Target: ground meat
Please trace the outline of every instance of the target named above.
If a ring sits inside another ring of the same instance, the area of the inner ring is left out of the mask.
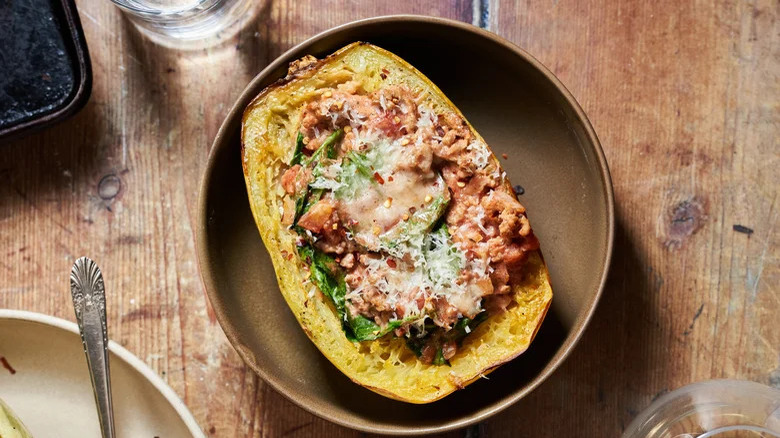
[[[505,263],[495,263],[493,272],[490,275],[491,281],[494,289],[498,290],[509,282],[509,273]]]
[[[365,275],[365,265],[361,263],[362,264],[356,264],[345,276],[345,282],[351,289],[355,289],[359,287]]]
[[[324,90],[317,99],[304,105],[299,131],[304,135],[305,148],[310,151],[316,150],[333,130],[344,127],[345,133],[341,146],[342,151],[361,150],[362,145],[356,143],[357,137],[352,130],[362,128],[381,132],[386,136],[393,139],[414,132],[418,117],[416,110],[415,96],[407,87],[395,86],[387,87],[368,95],[358,82],[351,81],[340,85],[335,89]],[[426,150],[423,148],[418,155],[426,157]]]
[[[457,351],[457,344],[453,341],[446,341],[442,346],[442,354],[444,359],[447,360],[451,359],[455,354]]]
[[[453,193],[453,199],[447,217],[447,222],[455,231],[452,237],[454,241],[460,242],[463,248],[480,255],[487,253],[494,269],[494,274],[491,279],[496,290],[501,292],[508,291],[506,285],[515,281],[529,253],[538,249],[538,241],[533,235],[523,205],[502,186],[498,186],[494,179],[481,174],[475,174],[465,184],[451,167],[445,167],[442,174]],[[478,217],[482,219],[480,224],[475,223]],[[504,278],[504,270],[510,278]]]
[[[433,306],[435,313],[434,323],[437,325],[446,329],[450,329],[459,319],[460,313],[457,308],[450,304],[445,297],[440,296],[433,299]]]
[[[412,132],[416,129],[417,123],[419,116],[416,109],[415,97],[408,88],[400,86],[390,86],[379,90],[370,97],[378,103],[379,108],[382,112],[382,117],[372,122],[376,128],[382,131],[391,138],[397,138]]]
[[[430,364],[436,361],[439,350],[441,351],[441,357],[447,361],[454,357],[457,352],[458,348],[457,342],[452,340],[448,340],[442,331],[440,330],[431,333],[425,344],[421,347],[419,360],[426,364]]]
[[[311,170],[309,169],[302,170],[302,165],[297,164],[283,172],[281,179],[281,184],[286,193],[293,194],[303,191],[308,184],[311,178]]]
[[[374,320],[379,326],[385,326],[390,319],[404,318],[409,310],[418,312],[424,309],[426,303],[423,295],[419,293],[419,288],[401,291],[397,301],[405,301],[411,298],[416,302],[417,309],[408,309],[398,304],[390,304],[385,294],[372,284],[373,277],[359,267],[345,277],[345,281],[353,289],[362,286],[362,291],[358,296],[352,297],[346,302],[346,306],[352,315],[362,315]],[[367,276],[368,281],[364,281],[363,276]]]
[[[305,105],[303,111],[299,130],[304,136],[304,141],[306,149],[314,152],[334,130],[340,128],[360,126],[366,120],[382,115],[365,95],[356,94],[357,85],[350,85],[340,89],[332,90],[327,90],[320,94],[320,98]],[[342,149],[350,150],[354,140],[354,133],[349,140],[345,138],[341,145]]]
[[[431,364],[435,358],[438,348],[433,342],[430,342],[424,346],[421,351],[421,354],[419,358],[420,361],[426,364]]]
[[[327,253],[340,255],[353,250],[353,247],[348,239],[346,239],[346,231],[341,224],[338,212],[334,209],[324,223],[320,234],[320,238],[315,242],[315,246]],[[332,202],[329,198],[326,202]]]
[[[504,312],[513,301],[512,296],[507,293],[503,294],[492,295],[485,298],[484,302],[484,306],[487,312],[491,315],[495,315]]]
[[[414,139],[409,139],[408,136],[402,139],[410,142],[405,146],[404,153],[398,166],[399,169],[406,169],[419,172],[423,174],[428,174],[431,170],[434,156],[432,147],[427,143],[414,143]]]
[[[489,196],[483,197],[480,203],[485,210],[488,217],[498,223],[500,235],[507,238],[512,238],[516,236],[527,236],[530,232],[530,226],[528,221],[524,214],[525,209],[516,198],[503,190],[493,190]]]
[[[469,149],[469,145],[474,139],[472,134],[465,120],[453,113],[448,113],[438,117],[438,123],[434,130],[441,138],[437,142],[435,137],[432,143],[434,154],[441,159],[454,163],[458,177],[463,178],[473,175],[477,170],[477,161],[476,157],[477,151],[473,149]]]
[[[340,264],[343,268],[350,269],[354,267],[355,263],[355,258],[353,254],[352,253],[348,253],[341,259]]]
[[[359,298],[353,300],[353,307],[359,314],[370,315],[376,317],[380,315],[381,313],[392,309],[387,305],[382,293],[376,287],[370,287],[365,289]]]
[[[316,101],[306,104],[301,120],[300,132],[304,135],[304,144],[306,149],[310,151],[315,151],[324,140],[324,135],[328,133],[329,121],[323,118],[323,114],[319,111],[319,103]]]
[[[333,89],[322,90],[318,97],[304,106],[299,129],[304,136],[307,156],[321,146],[323,141],[337,129],[344,129],[338,155],[342,156],[349,151],[364,151],[370,146],[363,141],[378,134],[395,142],[395,147],[404,147],[392,173],[377,181],[384,186],[386,179],[410,173],[431,178],[439,170],[452,196],[445,217],[452,240],[465,255],[469,266],[489,267],[488,274],[482,268],[462,269],[457,280],[468,292],[455,296],[414,288],[388,292],[388,269],[395,269],[400,262],[409,267],[413,263],[409,254],[397,257],[378,269],[376,261],[381,256],[358,246],[347,231],[359,223],[351,213],[342,213],[340,219],[336,203],[328,193],[298,220],[299,225],[315,234],[314,246],[336,257],[339,264],[346,271],[345,280],[349,288],[345,305],[353,316],[362,315],[382,326],[393,320],[417,313],[429,316],[437,327],[421,349],[421,362],[433,363],[440,347],[444,360],[453,357],[458,347],[446,333],[463,317],[473,317],[480,311],[479,302],[490,313],[502,312],[513,303],[512,286],[522,279],[522,268],[529,253],[538,249],[538,241],[532,231],[523,207],[510,190],[503,186],[498,166],[481,141],[474,137],[464,119],[455,113],[435,114],[432,109],[416,105],[418,96],[406,87],[390,86],[368,94],[358,82],[347,81]],[[281,185],[288,194],[300,193],[311,180],[311,171],[298,165],[290,168],[282,175]],[[411,326],[404,326],[394,331],[398,337],[416,331]]]

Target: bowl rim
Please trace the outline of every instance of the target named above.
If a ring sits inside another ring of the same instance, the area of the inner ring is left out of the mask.
[[[275,390],[300,407],[316,416],[339,425],[365,432],[393,435],[424,434],[441,433],[469,426],[484,420],[504,410],[526,396],[550,376],[566,359],[579,341],[594,314],[606,283],[612,259],[615,233],[615,210],[612,180],[603,148],[589,120],[578,102],[558,78],[543,64],[519,46],[489,31],[461,21],[431,16],[408,14],[380,16],[356,20],[333,27],[308,38],[285,51],[264,68],[248,83],[227,114],[216,135],[210,151],[199,189],[196,213],[195,235],[197,260],[203,286],[219,323],[230,343],[245,363]],[[541,372],[522,388],[504,399],[473,414],[431,426],[404,426],[396,425],[385,427],[357,423],[338,417],[326,417],[290,394],[277,377],[258,366],[244,349],[235,347],[241,344],[220,303],[218,289],[212,272],[208,267],[211,258],[208,246],[208,225],[207,196],[211,183],[216,156],[227,146],[224,140],[231,120],[242,116],[245,106],[242,102],[250,100],[257,94],[256,88],[270,73],[293,60],[293,54],[329,36],[365,26],[398,22],[410,22],[434,24],[473,34],[489,40],[522,59],[544,76],[559,92],[573,112],[593,148],[606,202],[607,237],[603,269],[597,287],[592,291],[587,303],[587,310],[578,316],[572,327],[572,332]]]

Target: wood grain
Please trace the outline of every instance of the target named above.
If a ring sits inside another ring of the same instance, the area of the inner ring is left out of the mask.
[[[779,259],[777,223],[780,120],[780,34],[776,1],[672,2],[557,0],[540,2],[397,0],[390,2],[283,0],[264,3],[257,20],[224,46],[193,52],[169,50],[150,43],[108,1],[80,0],[78,4],[92,59],[95,85],[88,106],[68,122],[0,147],[0,291],[0,307],[31,310],[74,320],[68,292],[68,270],[74,258],[85,254],[98,261],[106,278],[110,335],[156,370],[186,402],[209,436],[360,436],[309,414],[264,385],[236,356],[210,312],[196,266],[192,227],[199,180],[213,138],[230,105],[250,79],[281,52],[314,33],[359,18],[392,13],[437,15],[480,24],[520,45],[553,70],[579,100],[601,138],[612,170],[618,215],[616,251],[608,286],[591,326],[569,360],[531,396],[467,434],[471,436],[615,436],[657,395],[693,381],[712,378],[744,378],[780,387]],[[735,231],[734,224],[750,228],[753,234]]]

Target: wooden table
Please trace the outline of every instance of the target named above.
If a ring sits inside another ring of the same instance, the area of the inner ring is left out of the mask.
[[[525,48],[558,75],[585,109],[602,141],[612,171],[617,205],[617,238],[611,276],[594,319],[574,353],[554,375],[529,397],[477,428],[448,436],[618,436],[631,419],[658,395],[693,381],[714,378],[749,379],[780,387],[780,234],[777,229],[780,152],[780,33],[777,4],[771,0],[710,2],[617,0],[611,1],[566,0],[502,2],[392,0],[387,2],[276,0],[265,4],[256,22],[225,46],[197,52],[170,51],[145,41],[107,0],[79,0],[78,4],[92,59],[94,83],[90,102],[77,116],[53,128],[0,147],[0,307],[37,311],[73,320],[68,288],[69,267],[77,256],[88,255],[99,261],[107,278],[111,336],[155,369],[188,405],[209,436],[355,436],[360,435],[309,414],[269,388],[241,362],[212,316],[199,277],[193,242],[193,224],[198,186],[212,140],[230,105],[250,79],[281,52],[310,35],[353,19],[400,12],[445,16],[486,27]]]

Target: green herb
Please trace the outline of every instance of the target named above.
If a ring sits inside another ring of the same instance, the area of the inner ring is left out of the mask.
[[[302,161],[303,167],[307,167],[312,163],[318,163],[321,159],[323,155],[328,158],[334,159],[338,153],[335,147],[334,147],[343,134],[343,129],[338,129],[329,136],[326,139],[323,143],[309,158]]]
[[[304,145],[303,141],[304,135],[300,132],[298,132],[294,153],[291,161],[289,166],[293,166],[297,164],[300,164],[303,157],[303,153],[302,153]]]
[[[378,186],[379,184],[374,177],[375,169],[381,168],[381,164],[378,152],[372,149],[364,153],[358,153],[351,151],[346,154],[342,162],[342,167],[338,177],[341,184],[339,188],[334,191],[334,196],[339,199],[351,199],[355,197],[357,193],[365,189],[371,185]]]
[[[446,210],[450,200],[443,195],[439,195],[422,209],[418,210],[406,221],[402,222],[386,233],[382,237],[382,246],[391,251],[408,242],[414,241],[418,241],[424,237],[426,233],[432,230],[434,226]]]
[[[320,167],[323,154],[328,158],[335,158],[337,152],[335,147],[334,147],[343,134],[343,129],[338,129],[326,138],[326,139],[310,158],[304,158],[302,154],[303,142],[303,135],[299,132],[297,139],[295,152],[290,165],[300,164],[304,167],[308,167],[315,162],[315,173]],[[292,228],[301,235],[304,234],[297,224],[301,216],[307,212],[310,207],[320,199],[323,194],[323,189],[312,189],[308,185],[305,190],[298,196],[295,202],[295,213]]]
[[[293,225],[297,225],[297,223],[301,216],[304,214],[306,206],[307,206],[308,190],[303,195],[296,199],[295,204],[295,213],[293,223]]]
[[[304,232],[300,231],[300,227],[297,226],[300,217],[304,214],[322,197],[324,190],[322,189],[310,189],[308,186],[304,193],[300,197],[296,199],[295,208],[295,214],[293,222],[293,227],[299,235],[304,235]]]
[[[351,150],[347,155],[350,163],[354,165],[355,171],[364,177],[371,180],[376,182],[373,175],[375,171],[372,171],[372,164],[370,160],[366,154],[359,154]]]
[[[452,330],[446,333],[445,336],[448,340],[453,340],[460,346],[464,338],[471,332],[476,329],[476,327],[487,319],[487,312],[483,311],[477,315],[473,319],[465,318],[461,318],[455,325]]]
[[[445,365],[443,364],[449,365],[449,361],[444,358],[443,355],[443,351],[442,347],[439,347],[436,352],[436,354],[434,358],[432,363],[435,365]]]

